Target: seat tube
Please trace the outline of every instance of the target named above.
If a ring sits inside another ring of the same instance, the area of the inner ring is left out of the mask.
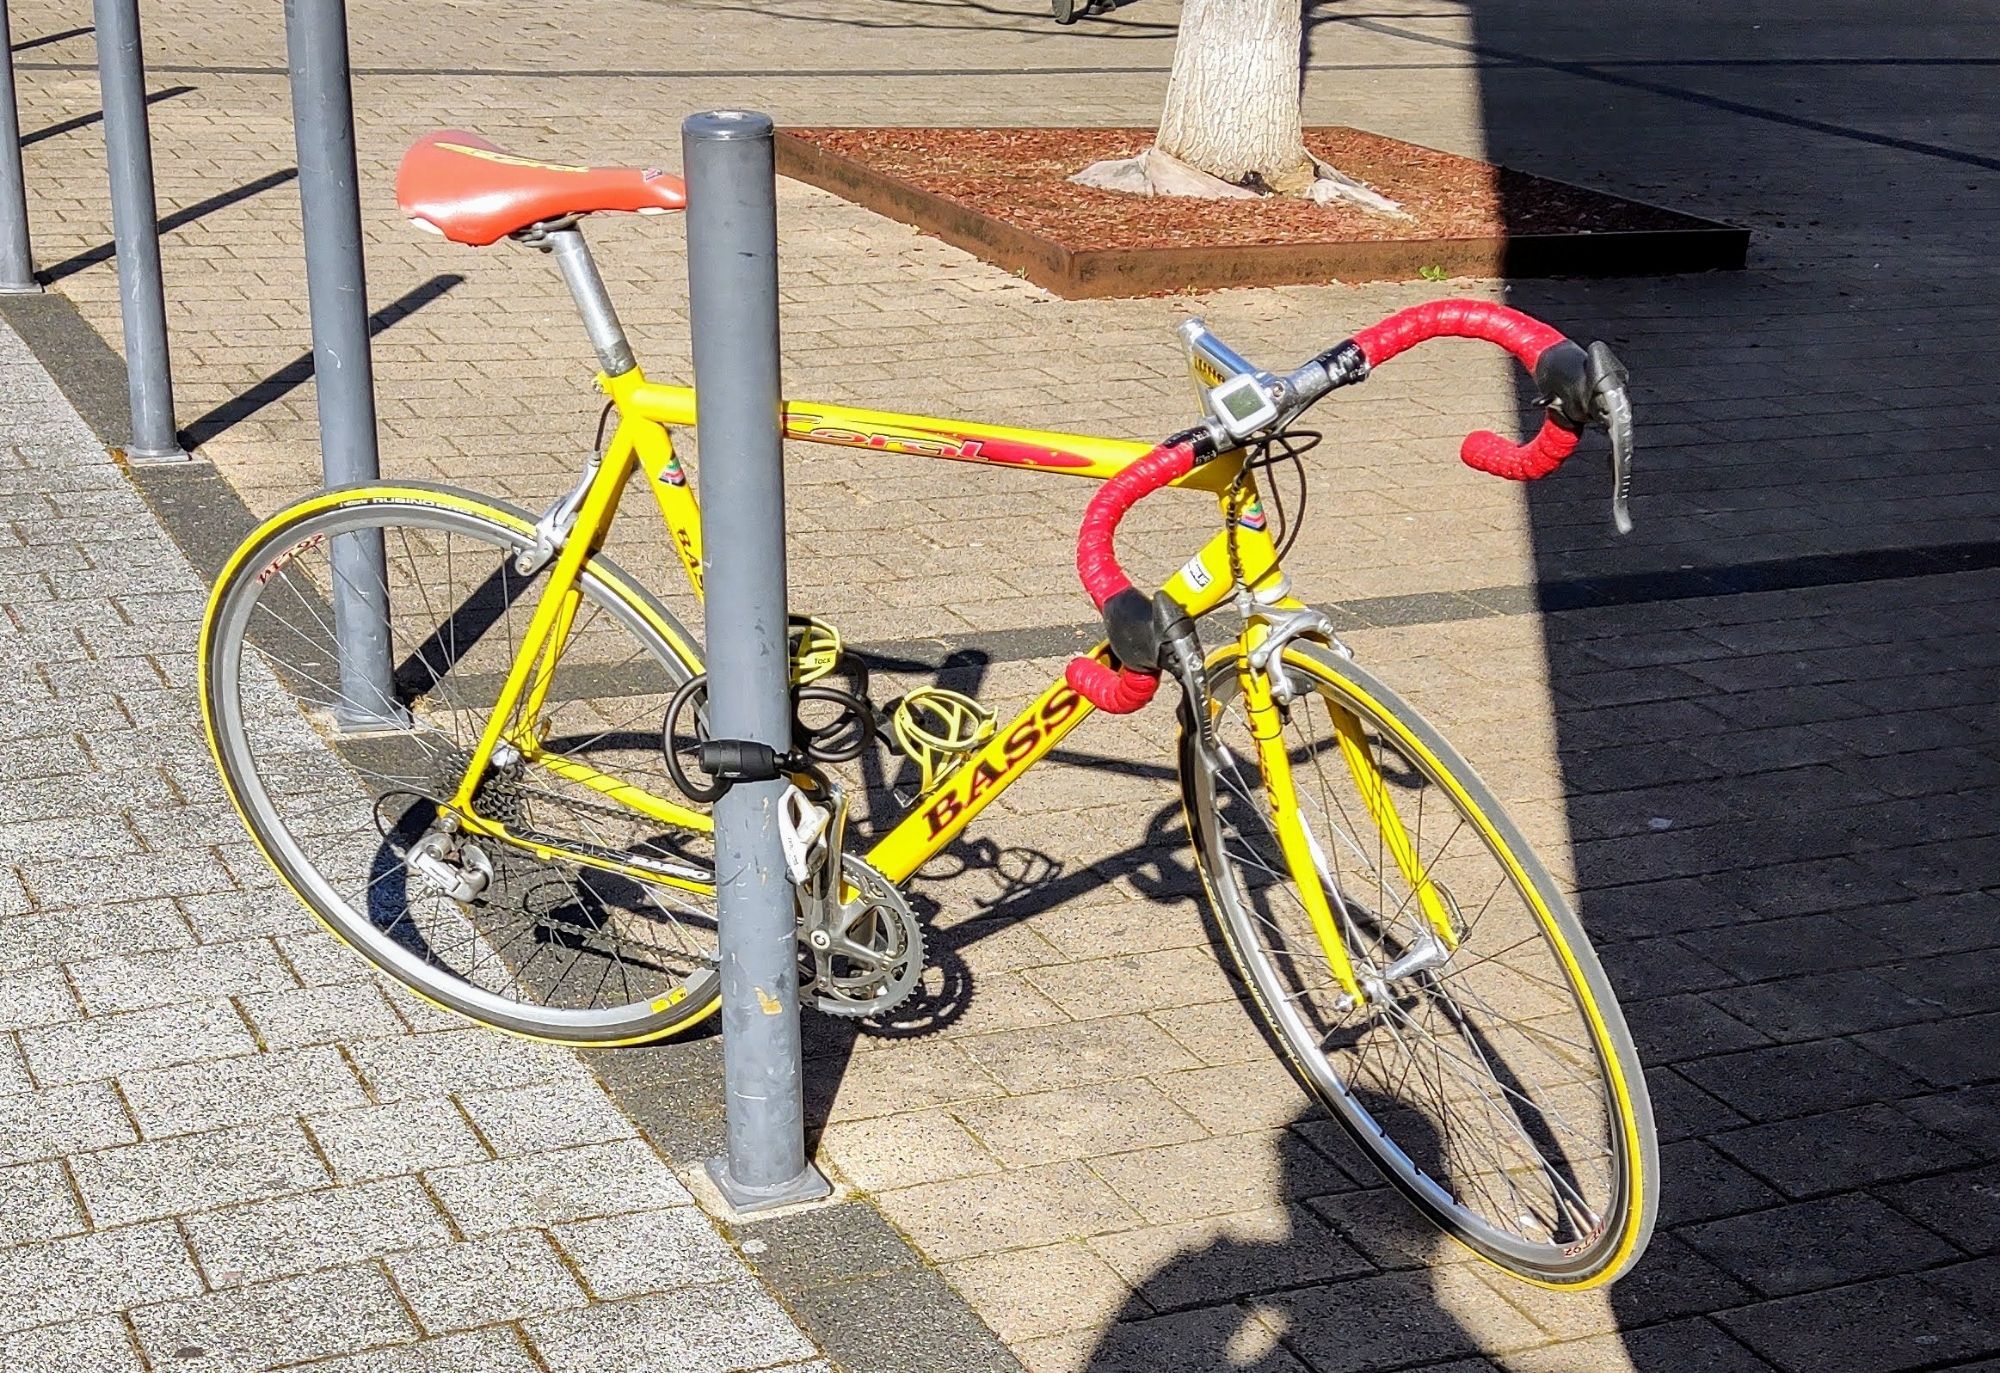
[[[539,246],[552,253],[578,309],[604,375],[618,377],[636,368],[635,356],[580,228],[573,224],[543,232]]]

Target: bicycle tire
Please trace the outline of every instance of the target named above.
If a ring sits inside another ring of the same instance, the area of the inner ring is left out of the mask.
[[[669,888],[482,837],[489,882],[470,903],[426,890],[408,861],[414,836],[435,824],[477,736],[478,690],[495,688],[513,654],[515,608],[532,608],[551,562],[523,575],[513,559],[533,544],[534,518],[518,508],[451,487],[410,482],[341,488],[304,499],[268,518],[235,552],[216,581],[203,624],[199,676],[204,726],[224,786],[256,845],[285,883],[329,931],[422,998],[497,1030],[575,1046],[641,1043],[689,1029],[720,1003],[712,939],[712,859],[706,887]],[[670,691],[700,670],[695,643],[669,612],[607,558],[591,557],[579,577],[580,602],[535,729],[565,764],[658,754],[658,716],[644,690],[615,703],[632,725],[603,724],[614,708],[572,687],[635,680]],[[408,728],[356,733],[331,718],[352,701],[334,679],[327,600],[339,541],[372,533],[383,540],[399,705],[410,713]],[[518,778],[482,783],[480,805],[510,814],[514,827],[587,848],[617,834],[617,805],[587,801],[586,789],[522,766]],[[689,831],[619,850],[664,871],[668,845],[699,846]],[[375,829],[373,853],[353,844],[364,804]],[[602,970],[586,996],[572,972]],[[675,869],[698,874],[700,861],[678,854]],[[505,940],[488,928],[510,921]],[[327,766],[328,748],[347,766]],[[460,569],[474,589],[459,592]]]
[[[1318,823],[1343,841],[1334,813],[1354,831],[1364,826],[1330,786],[1345,770],[1323,766],[1327,745],[1294,746],[1290,732],[1308,700],[1328,701],[1360,720],[1381,780],[1403,792],[1405,817],[1416,794],[1451,802],[1460,826],[1416,869],[1421,880],[1434,880],[1456,922],[1464,910],[1446,888],[1486,863],[1520,899],[1526,918],[1491,926],[1497,885],[1442,966],[1378,988],[1366,1013],[1342,1006],[1337,986],[1301,984],[1330,971],[1317,941],[1293,954],[1276,947],[1302,919],[1262,895],[1295,880],[1288,871],[1243,874],[1261,861],[1233,816],[1269,815],[1272,800],[1242,775],[1236,749],[1210,775],[1198,735],[1182,731],[1181,770],[1185,816],[1211,909],[1261,1025],[1302,1088],[1327,1107],[1362,1152],[1433,1223],[1485,1260],[1530,1283],[1569,1290],[1600,1286],[1628,1271],[1650,1239],[1657,1209],[1658,1146],[1640,1062],[1610,985],[1569,903],[1485,785],[1444,738],[1394,693],[1344,658],[1317,646],[1293,645],[1283,658],[1299,696],[1287,713],[1287,758],[1310,763],[1315,786],[1328,788]],[[1387,847],[1377,838],[1373,904],[1317,838],[1314,862],[1326,887],[1342,889],[1335,907],[1356,971],[1376,976],[1423,937],[1412,890],[1395,905]],[[1581,1089],[1548,1090],[1526,1065],[1566,1060],[1599,1091],[1604,1157],[1583,1159],[1603,1182],[1601,1201],[1583,1197],[1582,1134],[1554,1103],[1559,1096],[1588,1125]],[[1240,649],[1231,646],[1210,658],[1210,682],[1218,733],[1239,690]],[[1455,1114],[1454,1097],[1472,1098],[1502,1142],[1476,1155],[1466,1118]],[[1481,967],[1494,970],[1480,984],[1505,987],[1521,1019],[1510,1023],[1469,980]],[[1566,995],[1589,1039],[1562,1040],[1551,1020]],[[1521,969],[1539,943],[1562,974],[1559,984]],[[1484,842],[1446,858],[1465,824]],[[1421,855],[1425,801],[1418,801],[1415,849]],[[1561,1158],[1530,1158],[1545,1139]],[[1393,770],[1381,762],[1391,744],[1401,761]],[[1366,844],[1355,844],[1360,867],[1369,862]],[[1394,1060],[1389,1044],[1403,1046],[1406,1062]],[[1520,1208],[1503,1222],[1487,1213]],[[1480,900],[1484,877],[1467,894]]]

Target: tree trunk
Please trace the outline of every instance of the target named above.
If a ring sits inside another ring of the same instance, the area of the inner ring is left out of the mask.
[[[1232,183],[1289,192],[1299,191],[1313,180],[1316,169],[1303,144],[1300,105],[1302,0],[1185,0],[1157,144],[1162,151],[1200,170]]]

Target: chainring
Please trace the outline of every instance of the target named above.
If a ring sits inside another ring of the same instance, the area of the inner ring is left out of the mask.
[[[816,1009],[831,1016],[860,1019],[884,1014],[902,1005],[918,987],[926,964],[922,926],[894,884],[857,855],[842,854],[842,873],[858,895],[833,911],[829,920],[816,926],[809,923],[800,930],[801,982]]]

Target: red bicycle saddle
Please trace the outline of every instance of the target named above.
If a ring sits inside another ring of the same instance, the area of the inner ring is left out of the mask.
[[[513,154],[470,132],[440,129],[421,138],[406,152],[399,169],[396,188],[399,207],[415,224],[464,245],[484,246],[531,225],[568,216],[607,211],[661,213],[686,208],[685,186],[680,178],[659,170],[589,167],[548,162]]]

